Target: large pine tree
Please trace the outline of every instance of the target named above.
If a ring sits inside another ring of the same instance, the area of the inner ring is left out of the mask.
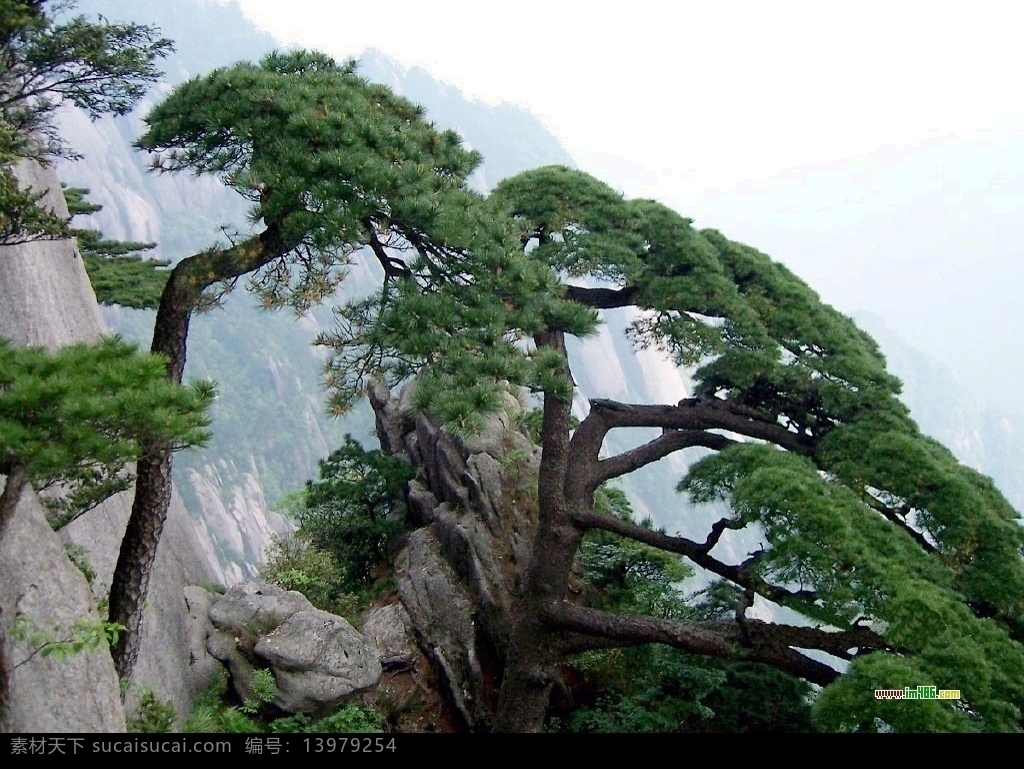
[[[160,303],[152,350],[167,356],[172,381],[183,375],[190,314],[244,276],[268,306],[307,307],[332,295],[351,260],[366,257],[380,265],[380,292],[341,307],[328,380],[336,410],[344,411],[376,381],[417,383],[412,405],[464,436],[477,431],[508,390],[533,392],[541,402],[538,516],[522,581],[509,587],[509,615],[491,639],[497,652],[496,730],[539,730],[562,665],[570,653],[612,645],[669,644],[692,654],[773,665],[823,687],[815,703],[819,726],[837,730],[1019,731],[1024,700],[1024,528],[990,480],[957,463],[949,451],[921,434],[898,398],[899,387],[871,338],[766,254],[693,224],[656,201],[629,201],[586,174],[555,166],[507,179],[486,199],[467,190],[465,179],[479,161],[453,134],[436,132],[418,108],[321,55],[297,52],[215,71],[181,86],[150,114],[139,147],[155,153],[156,169],[214,174],[250,201],[259,234],[186,258],[174,268]],[[575,600],[571,572],[587,533],[602,530],[682,557],[719,578],[732,598],[731,614],[699,619],[616,613]],[[595,333],[603,309],[632,309],[629,337],[637,346],[656,346],[693,371],[697,392],[677,403],[639,404],[592,398],[577,424],[573,418],[574,377],[565,339]],[[668,534],[607,513],[594,501],[602,485],[690,447],[706,452],[678,486],[696,501],[718,500],[728,510],[700,539]],[[122,675],[130,674],[148,573],[167,507],[170,454],[154,441],[141,461],[135,506],[114,582],[110,618],[129,626],[116,658]],[[874,691],[921,684],[962,691],[960,700],[909,703],[875,698]],[[725,561],[715,549],[727,532],[754,531],[763,545],[741,562]],[[623,453],[604,454],[610,432],[655,427],[658,435]],[[795,625],[754,619],[749,609],[759,599],[790,609],[804,619]]]
[[[354,398],[369,375],[396,382],[418,374],[414,403],[456,431],[472,431],[510,385],[537,393],[543,403],[537,525],[523,582],[512,590],[510,631],[495,643],[505,653],[494,726],[504,731],[539,729],[561,665],[569,653],[621,644],[664,643],[695,654],[775,665],[824,688],[815,701],[818,724],[835,730],[1019,730],[1024,699],[1024,527],[989,479],[958,463],[947,449],[918,432],[874,341],[786,269],[758,251],[693,223],[652,200],[628,201],[586,173],[548,166],[502,182],[486,203],[488,217],[503,217],[508,241],[480,243],[477,227],[457,260],[421,250],[381,295],[345,310],[346,322],[329,341],[336,353],[331,374],[339,403]],[[598,529],[681,556],[733,589],[732,616],[695,620],[613,613],[581,604],[572,594],[572,570],[585,535]],[[574,378],[565,339],[595,332],[601,309],[632,308],[634,320],[627,333],[636,346],[659,348],[692,370],[697,391],[676,404],[639,404],[592,398],[578,424],[572,418]],[[720,501],[728,512],[699,538],[671,535],[604,512],[594,503],[601,485],[694,446],[707,453],[678,483],[694,502]],[[876,700],[874,689],[914,688],[925,682],[963,693],[959,702]],[[715,549],[725,533],[751,532],[762,545],[741,562],[728,562]],[[658,428],[659,434],[620,454],[607,454],[608,434],[631,428]],[[758,620],[747,614],[756,599],[793,610],[805,619],[796,625]]]

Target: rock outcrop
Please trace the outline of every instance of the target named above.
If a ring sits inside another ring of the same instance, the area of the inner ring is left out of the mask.
[[[382,668],[377,650],[344,618],[316,609],[301,593],[285,590],[267,583],[248,582],[235,585],[211,604],[209,615],[212,627],[207,640],[207,650],[229,668],[235,693],[243,701],[250,698],[250,686],[255,669],[269,669],[273,675],[276,693],[273,704],[288,713],[305,713],[315,717],[324,717],[341,704],[376,685],[381,680]]]
[[[68,732],[77,733],[124,732],[126,715],[120,699],[118,678],[106,647],[62,657],[40,655],[44,642],[67,640],[102,621],[85,578],[68,557],[63,540],[47,523],[44,509],[34,492],[25,490],[0,546],[0,637],[7,688],[6,713],[0,713],[0,732]]]
[[[14,627],[38,627],[57,635],[73,633],[76,623],[95,623],[99,618],[95,602],[107,593],[130,509],[130,493],[117,495],[58,532],[51,531],[36,495],[29,491],[20,499],[15,524],[0,553],[0,635],[9,686],[5,730],[40,732],[123,731],[126,720],[110,655],[104,650],[63,659],[32,653],[36,648]],[[180,717],[186,715],[195,695],[210,684],[210,660],[190,654],[189,640],[195,633],[184,588],[213,578],[213,569],[196,545],[196,537],[182,504],[174,497],[154,567],[135,681],[127,699],[130,714],[136,692],[144,685],[152,688],[160,699],[172,703]],[[17,344],[55,347],[80,341],[92,341],[107,333],[90,283],[73,240],[36,242],[0,247],[0,336]],[[54,169],[24,162],[17,170],[21,184],[47,193],[42,203],[65,217],[68,211]],[[78,545],[95,577],[92,586],[68,558],[66,546]]]
[[[504,410],[490,417],[478,435],[460,439],[421,414],[412,414],[410,387],[396,398],[380,383],[369,394],[383,451],[409,460],[419,471],[406,490],[410,519],[415,527],[395,561],[399,600],[409,615],[420,646],[433,665],[449,701],[466,730],[487,732],[494,709],[502,652],[507,642],[509,597],[523,577],[531,531],[536,524],[536,475],[539,464],[539,449],[518,427],[524,408],[511,394],[506,397]]]

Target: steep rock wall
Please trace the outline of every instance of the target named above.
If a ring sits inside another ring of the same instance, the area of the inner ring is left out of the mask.
[[[16,512],[17,524],[0,557],[0,627],[4,641],[3,658],[11,667],[33,651],[15,637],[14,624],[19,613],[40,629],[57,625],[66,633],[77,620],[97,621],[95,600],[107,594],[131,504],[130,492],[118,495],[56,533],[50,529],[35,494],[24,494]],[[95,340],[107,332],[83,264],[73,241],[48,241],[0,247],[0,336],[16,343],[54,348],[70,343]],[[199,547],[186,511],[174,497],[153,573],[135,684],[148,684],[180,714],[186,713],[195,695],[207,685],[213,670],[211,659],[190,649],[189,608],[185,598],[184,586],[215,578],[215,572]],[[63,660],[36,655],[30,662],[18,666],[9,678],[9,707],[4,728],[9,731],[58,732],[116,731],[125,728],[118,683],[109,654],[104,652]],[[17,168],[20,183],[46,193],[43,203],[62,216],[68,213],[54,169],[26,163]],[[79,545],[96,576],[91,587],[67,557],[68,544]]]
[[[529,543],[536,523],[536,476],[539,466],[539,450],[518,427],[523,407],[509,394],[502,412],[491,415],[479,435],[460,439],[423,415],[412,415],[409,387],[396,397],[380,383],[369,393],[383,452],[409,460],[418,471],[406,489],[412,531],[394,562],[399,599],[410,617],[419,645],[434,667],[439,685],[467,731],[490,731],[508,629],[510,595],[518,588],[527,564]]]

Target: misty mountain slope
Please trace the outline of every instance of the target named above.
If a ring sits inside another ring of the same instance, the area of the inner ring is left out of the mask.
[[[885,351],[889,367],[904,383],[903,398],[922,431],[943,443],[964,463],[992,477],[1010,503],[1020,512],[1024,511],[1024,475],[1021,468],[1024,455],[1024,415],[1003,410],[969,391],[944,363],[911,346],[885,321],[877,316],[863,315],[857,317],[858,325],[870,333]]]
[[[885,148],[867,156],[792,170],[766,180],[703,196],[688,213],[701,226],[714,227],[775,257],[810,284],[828,302],[850,316],[871,313],[880,316],[910,344],[944,363],[966,387],[1005,410],[1024,414],[1016,384],[1024,375],[1024,307],[1019,300],[1024,276],[1024,125],[1006,125],[972,136],[938,138],[916,146]]]

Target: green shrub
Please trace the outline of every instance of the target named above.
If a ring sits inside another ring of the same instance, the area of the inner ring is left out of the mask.
[[[386,576],[390,545],[404,529],[404,506],[400,497],[402,488],[413,472],[407,462],[385,456],[382,452],[364,450],[350,435],[346,435],[342,446],[319,464],[319,479],[307,482],[303,489],[286,497],[279,509],[295,521],[298,527],[291,537],[276,541],[261,572],[263,578],[284,588],[301,592],[318,608],[343,616],[354,622],[370,600],[389,584]]]
[[[294,536],[290,538],[276,540],[268,554],[266,563],[261,570],[262,578],[287,590],[294,590],[304,594],[316,608],[344,617],[354,623],[359,614],[366,605],[365,597],[348,591],[349,582],[332,554],[315,546],[301,536]]]
[[[271,670],[265,668],[255,670],[249,682],[249,696],[238,709],[247,715],[258,714],[263,708],[273,702],[277,692],[275,679]]]
[[[172,731],[177,717],[176,711],[169,701],[162,701],[157,698],[155,691],[151,686],[142,686],[135,711],[127,720],[127,731],[138,733],[166,733]]]
[[[340,707],[332,714],[322,719],[316,720],[305,714],[297,714],[273,720],[270,724],[270,731],[276,733],[381,733],[385,724],[385,717],[376,711],[358,703],[349,703]]]

